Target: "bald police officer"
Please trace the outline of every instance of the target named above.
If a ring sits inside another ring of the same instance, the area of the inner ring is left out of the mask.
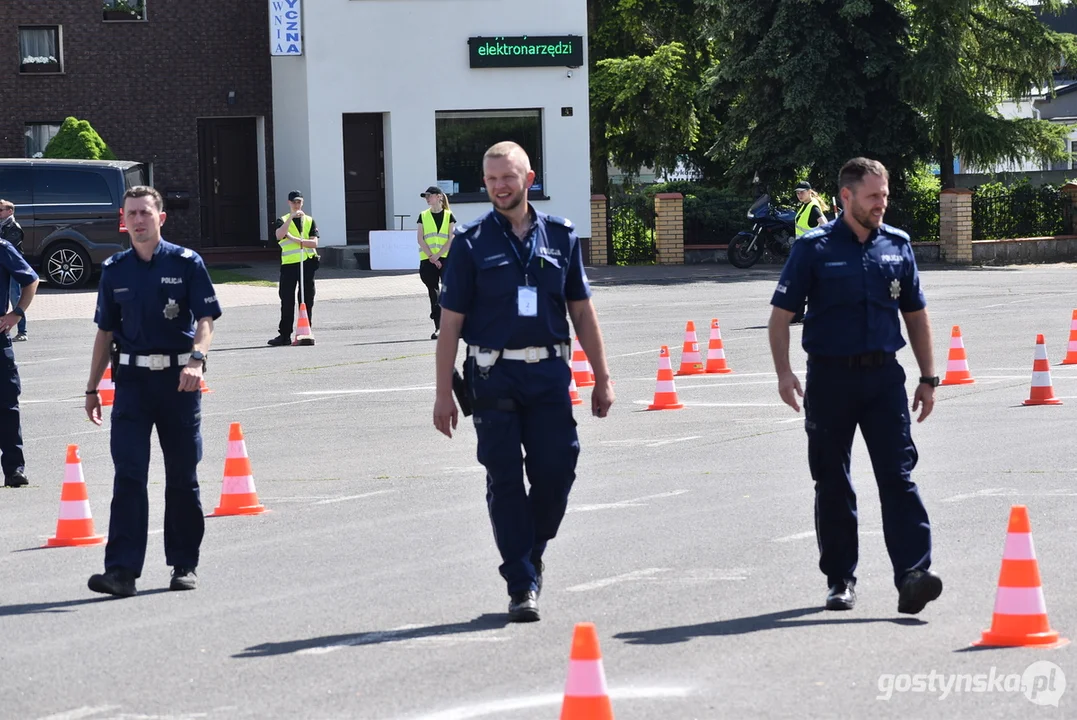
[[[828,580],[827,610],[846,610],[854,608],[858,546],[856,497],[850,474],[851,445],[858,425],[868,448],[880,494],[885,540],[899,593],[898,612],[916,614],[942,593],[942,580],[931,571],[931,532],[927,513],[911,475],[919,457],[911,433],[905,372],[894,354],[906,344],[901,334],[899,315],[903,316],[920,373],[912,405],[920,423],[932,412],[938,379],[935,375],[930,324],[909,235],[882,222],[888,201],[888,172],[880,162],[856,157],[840,170],[839,185],[844,212],[838,219],[806,233],[795,243],[772,299],[769,337],[782,400],[799,412],[796,395],[804,396],[809,465],[815,485],[815,516],[821,568]],[[790,320],[807,299],[802,344],[809,357],[805,393],[789,362]]]
[[[98,325],[84,407],[91,421],[101,426],[101,404],[97,389],[107,365],[112,362],[115,393],[112,414],[111,452],[116,469],[104,573],[92,575],[87,584],[92,591],[123,597],[134,595],[145,559],[148,525],[148,478],[151,430],[156,427],[165,465],[164,547],[167,564],[173,567],[170,590],[194,590],[204,523],[196,470],[203,453],[200,426],[201,382],[216,320],[222,315],[210,277],[199,254],[161,239],[160,229],[166,218],[160,193],[151,187],[136,186],[124,194],[124,219],[133,245],[103,263],[95,321]]]
[[[525,199],[535,177],[525,151],[513,142],[496,143],[483,156],[484,183],[494,209],[482,217],[458,228],[443,282],[441,332],[437,346],[434,427],[451,438],[458,421],[452,386],[455,359],[461,335],[467,345],[465,372],[474,413],[478,460],[487,469],[487,504],[502,563],[499,569],[510,595],[509,619],[514,622],[539,621],[538,597],[542,587],[543,551],[557,532],[565,511],[580,451],[570,396],[570,337],[567,313],[593,366],[596,384],[592,393],[592,413],[605,418],[614,399],[601,333],[583,266],[580,243],[569,220],[540,213]],[[521,448],[526,451],[527,491],[524,484],[524,459]]]

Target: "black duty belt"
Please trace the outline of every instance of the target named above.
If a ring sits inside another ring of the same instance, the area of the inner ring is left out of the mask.
[[[885,365],[896,357],[896,353],[879,351],[857,355],[845,356],[826,356],[811,354],[808,359],[814,363],[850,368],[866,368],[881,367]]]

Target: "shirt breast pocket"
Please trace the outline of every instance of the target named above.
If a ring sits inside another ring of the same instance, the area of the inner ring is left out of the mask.
[[[890,263],[884,262],[877,265],[877,279],[872,285],[872,294],[874,299],[884,305],[894,307],[898,305],[902,288],[902,280],[904,273],[904,263]]]
[[[184,285],[162,285],[159,291],[159,305],[162,316],[167,323],[183,331],[189,330],[191,325],[190,305],[187,290]]]
[[[518,275],[513,266],[513,261],[505,256],[485,259],[477,263],[475,296],[486,302],[506,303],[515,303],[515,294],[518,284]]]
[[[861,270],[857,267],[844,264],[829,266],[825,265],[818,270],[819,286],[819,291],[817,296],[823,300],[823,305],[827,307],[850,302],[856,302],[863,299],[863,279]]]
[[[547,256],[540,256],[535,262],[537,273],[537,283],[540,289],[549,294],[559,297],[563,295],[565,280],[565,269],[559,259]]]

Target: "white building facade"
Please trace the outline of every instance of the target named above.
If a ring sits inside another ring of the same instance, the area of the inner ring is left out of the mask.
[[[458,221],[469,221],[491,209],[481,180],[481,157],[486,147],[500,140],[517,140],[528,152],[537,175],[530,201],[540,210],[572,219],[581,238],[590,237],[589,122],[585,0],[301,0],[270,0],[270,31],[273,45],[273,138],[277,217],[287,211],[286,194],[296,188],[304,193],[307,209],[317,220],[323,245],[365,245],[371,231],[402,228],[414,232],[419,213],[427,206],[419,194],[432,184],[444,188]]]

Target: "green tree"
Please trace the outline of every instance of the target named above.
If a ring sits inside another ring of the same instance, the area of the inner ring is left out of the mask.
[[[933,153],[940,167],[942,188],[954,188],[954,157],[959,156],[965,164],[981,167],[1036,158],[1044,163],[1066,158],[1065,138],[1070,127],[1032,118],[1005,119],[995,110],[1000,101],[1025,98],[1035,91],[1053,88],[1053,73],[1066,58],[1077,58],[1077,37],[1050,31],[1027,1],[1019,0],[914,0],[900,3],[911,21],[913,60],[909,65],[902,92],[927,116]],[[1055,13],[1074,3],[1070,0],[1039,0],[1040,12]]]
[[[59,131],[48,144],[43,153],[43,157],[48,158],[107,160],[116,160],[115,155],[87,120],[78,120],[73,117],[67,117],[63,123]]]
[[[673,170],[681,159],[704,169],[711,162],[703,152],[712,144],[717,123],[706,107],[708,99],[699,93],[704,76],[713,63],[713,45],[702,22],[703,0],[588,0],[592,186],[595,192],[608,192],[608,164],[610,160],[631,175],[646,165],[661,171]]]
[[[911,57],[908,20],[893,1],[880,0],[707,0],[712,8],[710,26],[720,49],[718,64],[709,76],[708,91],[723,122],[717,141],[708,150],[713,159],[729,158],[729,181],[745,189],[756,174],[767,185],[781,186],[806,175],[818,186],[833,188],[839,167],[852,156],[865,155],[881,160],[898,179],[929,151],[925,124],[920,114],[901,94],[901,76]]]

